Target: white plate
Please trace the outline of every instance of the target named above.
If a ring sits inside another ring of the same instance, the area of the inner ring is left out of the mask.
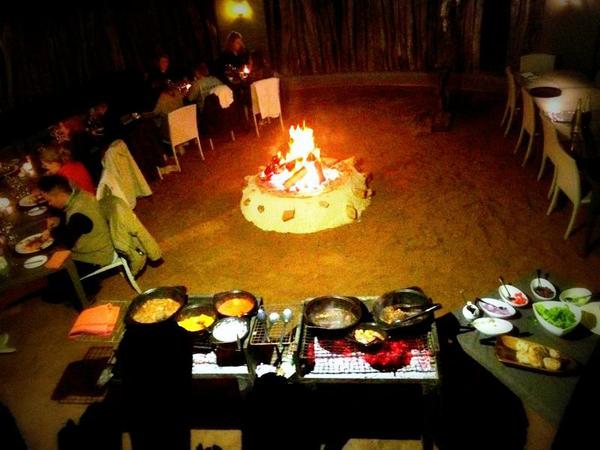
[[[593,302],[586,304],[581,307],[582,313],[582,318],[581,323],[593,333],[599,335],[600,335],[600,302]]]
[[[45,202],[45,201],[35,194],[31,194],[24,197],[19,200],[18,205],[25,208],[33,207]]]
[[[486,302],[494,306],[481,302],[478,303],[478,307],[489,317],[498,318],[507,318],[513,316],[516,312],[515,308],[510,305],[504,301],[492,298],[481,298]],[[498,308],[496,311],[493,306]],[[501,311],[500,308],[505,308]]]
[[[495,336],[508,333],[513,329],[513,324],[503,319],[487,317],[477,319],[472,322],[473,326],[480,332],[487,335],[491,336]]]
[[[45,249],[52,245],[54,241],[53,238],[50,238],[41,245],[39,249],[29,249],[26,247],[28,243],[40,237],[43,233],[38,233],[33,235],[32,235],[25,238],[18,243],[17,243],[15,247],[15,251],[20,254],[31,254]]]
[[[40,267],[46,263],[48,259],[49,258],[45,255],[38,255],[27,259],[24,263],[24,267],[28,269],[32,269]]]
[[[522,291],[514,286],[507,284],[506,285],[502,285],[498,287],[498,292],[502,300],[510,304],[511,306],[519,308],[526,306],[529,302],[527,295]],[[513,297],[519,293],[522,294],[526,301],[522,304],[518,304],[508,299],[508,296]],[[508,289],[508,294],[507,292]]]
[[[27,214],[30,216],[37,216],[43,214],[47,211],[47,207],[43,206],[37,206],[27,211]]]

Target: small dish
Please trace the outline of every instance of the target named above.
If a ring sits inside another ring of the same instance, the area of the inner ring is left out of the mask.
[[[504,301],[492,298],[482,298],[478,303],[478,307],[483,311],[486,316],[496,318],[507,318],[512,316],[516,314],[516,310],[511,305]]]
[[[40,251],[44,250],[49,247],[54,243],[54,239],[51,237],[46,240],[42,240],[43,233],[38,233],[27,237],[23,239],[15,245],[15,252],[23,255],[36,253]]]
[[[45,255],[38,255],[27,259],[24,263],[23,266],[28,269],[32,269],[40,267],[46,263],[48,259],[49,258]]]
[[[530,289],[535,299],[542,301],[552,300],[556,297],[557,291],[555,286],[551,282],[544,278],[533,278],[530,284]],[[548,297],[542,294],[548,293]],[[547,290],[548,292],[543,292]]]
[[[18,205],[21,207],[25,208],[29,208],[37,206],[43,204],[47,203],[46,202],[42,196],[38,194],[30,194],[18,200]]]
[[[563,336],[576,328],[581,321],[582,316],[582,312],[580,308],[572,304],[560,302],[561,301],[544,301],[535,303],[533,308],[535,316],[539,323],[550,333],[557,336]],[[542,316],[539,310],[543,308],[549,310],[556,308],[561,308],[559,309],[567,308],[574,314],[574,321],[569,327],[560,327],[554,322]]]
[[[503,300],[512,306],[518,308],[526,306],[529,302],[529,300],[525,293],[516,287],[508,284],[504,284],[506,285],[502,285],[498,288],[498,292],[502,300]]]
[[[44,206],[38,206],[33,208],[32,208],[26,213],[30,216],[36,216],[44,214],[47,210],[48,208]]]
[[[372,322],[367,323],[360,323],[348,334],[347,339],[364,349],[372,349],[378,347],[388,339],[388,333],[379,324]],[[372,333],[374,339],[370,340],[367,340]]]
[[[235,343],[236,341],[244,339],[248,333],[249,329],[247,321],[245,319],[234,317],[227,317],[216,322],[212,331],[212,336],[214,340],[218,341],[218,343],[226,344]]]
[[[571,288],[564,291],[559,295],[559,300],[563,302],[568,304],[572,304],[578,306],[582,306],[588,303],[592,296],[592,292],[585,288],[575,287],[577,288]]]
[[[480,318],[473,321],[472,324],[477,330],[483,334],[490,336],[497,336],[503,334],[509,333],[513,328],[513,324],[503,319],[487,317],[485,318]]]
[[[469,301],[462,309],[462,313],[464,318],[468,321],[470,322],[480,317],[481,313],[480,309],[475,305],[471,302]]]

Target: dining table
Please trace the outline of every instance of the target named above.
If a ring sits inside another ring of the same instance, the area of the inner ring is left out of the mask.
[[[591,116],[590,128],[595,139],[600,143],[600,88],[596,87],[593,82],[584,75],[574,71],[555,71],[543,74],[520,74],[516,79],[520,85],[532,93],[535,104],[540,111],[551,119],[561,139],[570,140],[571,132],[571,120],[580,99],[583,103],[589,98],[589,109]],[[556,96],[535,96],[535,88],[556,88]]]
[[[599,177],[600,165],[600,89],[591,80],[581,73],[570,71],[555,71],[543,74],[521,73],[515,79],[519,85],[528,90],[532,95],[536,106],[540,112],[550,118],[561,140],[565,142],[571,142],[572,119],[578,104],[581,100],[583,110],[590,113],[588,125],[593,144],[586,143],[586,156],[574,155],[580,169],[582,177],[591,189],[591,205],[588,210],[585,228],[585,235],[581,253],[585,257],[591,253],[592,245],[592,236],[597,219],[600,214],[600,181]],[[534,95],[541,88],[541,93],[551,93],[554,89],[555,95],[544,96]]]
[[[549,374],[506,365],[497,358],[495,351],[495,339],[469,328],[470,322],[465,319],[460,310],[453,312],[466,331],[458,335],[458,342],[467,354],[486,369],[520,398],[522,402],[534,410],[550,424],[558,428],[565,410],[580,379],[581,369],[565,375]],[[531,301],[526,307],[517,308],[517,314],[508,319],[514,326],[512,333],[523,338],[555,349],[575,360],[580,368],[585,367],[598,344],[600,336],[592,333],[581,324],[573,331],[564,337],[559,337],[551,334],[535,319]],[[511,284],[522,290],[531,300],[535,300],[530,288],[530,281],[537,276],[532,272],[530,277],[526,276]],[[552,278],[550,279],[559,291],[576,286],[576,283]],[[498,290],[480,296],[484,298],[499,298]]]
[[[75,264],[69,251],[55,244],[28,254],[19,253],[15,247],[20,241],[35,234],[40,233],[46,229],[46,219],[48,215],[48,208],[44,205],[39,205],[34,208],[30,207],[23,207],[19,205],[19,198],[12,195],[10,190],[1,189],[0,196],[11,199],[11,206],[10,213],[3,211],[0,219],[4,240],[2,253],[7,262],[7,266],[0,275],[0,293],[28,285],[60,271],[66,271],[75,291],[77,303],[75,307],[79,310],[91,305],[84,290]],[[45,263],[36,267],[32,267],[26,263],[31,257],[42,256]],[[48,263],[57,251],[61,251],[60,258],[60,264],[55,265]]]

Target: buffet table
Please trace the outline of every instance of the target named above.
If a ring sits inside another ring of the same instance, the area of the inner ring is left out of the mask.
[[[578,373],[562,376],[544,374],[505,365],[496,358],[494,350],[495,338],[488,338],[477,331],[470,331],[459,335],[458,340],[465,352],[489,371],[512,391],[526,404],[537,412],[554,426],[558,427],[565,409],[580,378]],[[518,309],[516,317],[509,319],[516,329],[515,333],[526,339],[554,348],[574,359],[583,366],[588,362],[600,337],[587,331],[582,325],[565,337],[558,337],[549,333],[536,321],[530,303],[527,307]],[[532,298],[528,284],[533,276],[513,284]],[[460,310],[453,312],[462,325],[468,325]],[[563,289],[575,286],[573,283],[554,283]],[[499,292],[495,291],[486,297],[497,298]]]

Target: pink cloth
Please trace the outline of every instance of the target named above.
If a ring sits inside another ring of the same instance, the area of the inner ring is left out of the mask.
[[[102,305],[86,309],[80,313],[69,333],[69,337],[73,338],[81,334],[106,336],[111,334],[114,330],[119,315],[120,307],[109,304]]]

